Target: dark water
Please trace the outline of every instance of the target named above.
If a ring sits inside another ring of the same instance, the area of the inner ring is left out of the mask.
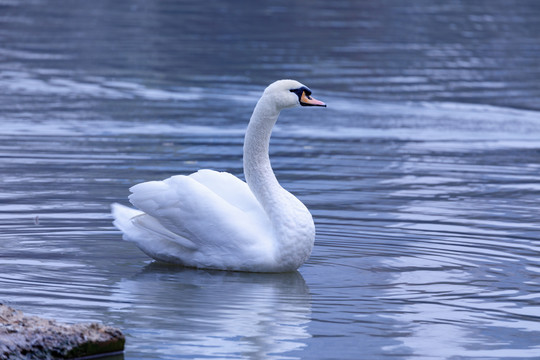
[[[540,357],[540,3],[536,1],[261,1],[89,1],[85,2],[0,0],[0,300],[30,313],[70,321],[98,321],[119,327],[127,334],[126,359],[380,359],[532,359]],[[288,76],[310,85],[316,96],[330,105],[327,109],[295,109],[282,114],[272,139],[271,158],[279,180],[312,210],[318,231],[312,258],[296,273],[272,275],[231,273],[174,268],[154,263],[112,228],[108,204],[125,201],[131,184],[211,168],[240,175],[243,132],[257,97],[268,83]]]

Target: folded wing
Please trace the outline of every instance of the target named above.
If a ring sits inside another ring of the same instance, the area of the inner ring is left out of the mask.
[[[163,181],[146,182],[134,186],[130,189],[132,193],[129,198],[133,205],[148,215],[137,216],[132,219],[134,225],[146,228],[154,233],[162,233],[164,237],[190,250],[201,250],[210,249],[214,252],[218,250],[224,252],[244,251],[256,248],[261,250],[272,245],[272,230],[271,223],[246,183],[228,173],[222,173],[209,170],[202,170],[189,176],[174,176]]]

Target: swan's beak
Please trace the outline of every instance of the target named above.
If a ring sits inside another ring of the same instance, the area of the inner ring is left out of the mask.
[[[300,105],[305,106],[319,106],[326,107],[326,105],[325,103],[314,98],[306,94],[306,91],[303,91],[302,94],[300,101]]]

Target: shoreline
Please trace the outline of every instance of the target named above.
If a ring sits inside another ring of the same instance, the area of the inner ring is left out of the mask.
[[[106,356],[118,355],[123,353],[125,342],[125,336],[119,329],[98,323],[80,323],[72,324],[62,323],[55,320],[43,318],[36,316],[26,316],[20,311],[0,303],[0,360],[27,359],[94,359]]]

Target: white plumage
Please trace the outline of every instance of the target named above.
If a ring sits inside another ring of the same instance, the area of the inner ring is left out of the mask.
[[[282,109],[300,105],[325,106],[323,103],[310,97],[311,91],[299,82],[292,80],[280,80],[270,85],[265,91],[255,108],[247,129],[244,146],[244,170],[247,183],[228,173],[209,170],[201,170],[188,176],[178,175],[162,181],[151,181],[132,186],[129,200],[139,211],[119,204],[112,205],[115,226],[124,233],[123,238],[134,243],[148,255],[159,261],[201,268],[262,272],[279,272],[295,270],[307,260],[313,247],[315,232],[314,224],[310,213],[302,203],[279,185],[271,168],[268,152],[271,131]]]

